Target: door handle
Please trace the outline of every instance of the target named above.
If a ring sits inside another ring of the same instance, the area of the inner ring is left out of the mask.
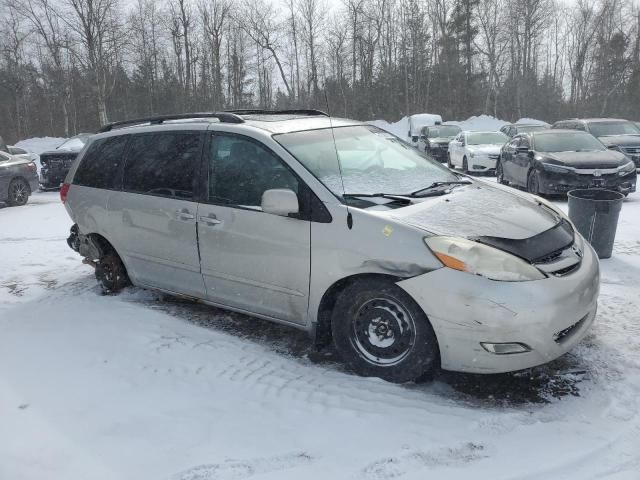
[[[175,213],[178,220],[191,220],[195,218],[195,216],[185,209],[181,210],[177,210]]]
[[[222,221],[217,219],[215,215],[211,214],[207,216],[202,215],[199,217],[199,221],[208,225],[213,226],[214,226],[223,222]]]

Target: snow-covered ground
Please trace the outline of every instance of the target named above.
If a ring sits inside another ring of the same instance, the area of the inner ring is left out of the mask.
[[[35,193],[25,207],[0,209],[0,425],[0,480],[170,479],[177,480],[251,479],[555,479],[640,479],[640,194],[631,195],[624,205],[613,259],[602,261],[602,289],[599,313],[592,332],[573,352],[545,367],[518,374],[487,376],[444,373],[428,384],[401,386],[355,376],[345,371],[333,355],[315,355],[303,334],[258,320],[132,288],[118,296],[100,296],[91,271],[65,243],[70,222],[55,193]]]

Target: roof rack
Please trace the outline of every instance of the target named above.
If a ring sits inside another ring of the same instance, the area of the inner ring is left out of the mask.
[[[109,123],[103,126],[99,129],[98,133],[108,132],[116,128],[139,124],[145,124],[156,125],[164,123],[165,121],[191,119],[210,118],[216,118],[223,123],[244,123],[244,120],[239,116],[232,112],[204,112],[202,113],[191,113],[163,115],[120,121]]]
[[[257,109],[235,109],[231,110],[226,110],[225,113],[230,113],[238,115],[296,115],[319,116],[330,116],[325,112],[320,110],[312,109],[291,109],[279,110]]]

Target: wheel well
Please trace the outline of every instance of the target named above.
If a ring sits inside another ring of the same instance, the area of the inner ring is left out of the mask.
[[[321,300],[318,310],[317,320],[315,330],[315,344],[318,349],[327,346],[332,342],[331,321],[331,315],[337,299],[340,294],[345,287],[353,282],[364,281],[368,279],[385,279],[393,283],[397,282],[400,278],[392,275],[374,273],[356,274],[340,279],[330,286],[325,292]]]
[[[96,260],[109,253],[114,253],[119,256],[116,250],[108,240],[103,236],[97,233],[92,233],[85,235],[83,240],[81,240],[80,253],[90,260]]]

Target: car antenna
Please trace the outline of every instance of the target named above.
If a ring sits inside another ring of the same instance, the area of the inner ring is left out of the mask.
[[[337,144],[335,137],[335,134],[333,129],[332,118],[328,100],[326,82],[323,84],[324,90],[324,95],[326,107],[330,125],[330,129],[332,137],[334,148],[335,153],[338,164],[339,173],[342,187],[343,195],[346,194],[340,158],[338,153]],[[347,212],[347,225],[349,230],[351,230],[353,226],[353,218],[351,212],[350,212],[348,203],[345,203],[346,208]]]

